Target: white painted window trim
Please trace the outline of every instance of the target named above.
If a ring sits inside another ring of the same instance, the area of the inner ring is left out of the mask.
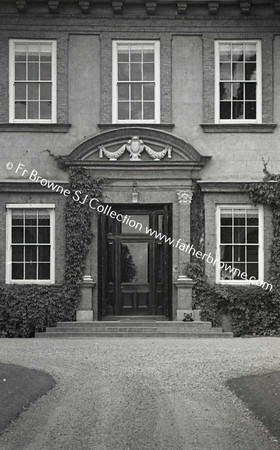
[[[257,205],[257,206],[245,204],[222,204],[216,206],[216,245],[217,243],[216,252],[216,258],[217,262],[216,267],[216,283],[222,284],[239,285],[253,285],[264,282],[264,210],[262,205]],[[238,209],[258,209],[259,213],[259,275],[257,280],[220,280],[220,268],[219,264],[220,260],[220,227],[221,209],[225,208]]]
[[[57,43],[55,40],[23,39],[10,39],[9,42],[9,123],[57,123]],[[15,45],[18,43],[25,44],[52,44],[52,119],[15,119],[15,91],[14,87],[15,79]]]
[[[241,39],[239,40],[219,40],[215,41],[215,47],[214,51],[215,55],[215,123],[220,124],[240,124],[244,123],[249,124],[262,123],[262,57],[261,40],[251,40]],[[219,85],[220,77],[219,54],[219,44],[227,44],[229,43],[237,44],[240,43],[256,44],[256,80],[257,84],[256,91],[257,89],[256,98],[256,119],[254,120],[247,119],[239,120],[230,120],[220,119],[220,94]]]
[[[148,123],[160,123],[160,41],[154,40],[114,40],[112,43],[112,123]],[[117,58],[117,48],[118,44],[154,44],[155,54],[155,120],[118,120],[118,113],[117,90],[118,75]]]
[[[6,284],[30,284],[49,285],[55,283],[55,204],[6,204]],[[51,247],[50,254],[50,280],[12,280],[12,254],[11,250],[12,234],[12,209],[47,209],[50,214],[50,243]]]

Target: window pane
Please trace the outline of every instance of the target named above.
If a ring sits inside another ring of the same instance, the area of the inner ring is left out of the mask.
[[[129,84],[123,84],[123,83],[118,85],[118,99],[121,100],[129,100]]]
[[[36,262],[37,260],[37,246],[31,245],[27,245],[25,248],[25,261],[28,262]]]
[[[142,84],[135,83],[137,84],[131,84],[131,99],[134,100],[141,100],[142,98]]]
[[[23,210],[19,209],[17,210],[13,209],[15,210],[12,210],[12,225],[23,225]]]
[[[39,263],[38,268],[38,279],[45,280],[49,280],[50,278],[50,264],[46,263]]]
[[[51,100],[52,96],[51,87],[52,86],[51,83],[41,83],[40,86],[40,99],[43,100]]]
[[[256,80],[256,63],[246,63],[245,68],[245,79],[248,80]]]
[[[154,47],[153,45],[151,46],[143,46],[143,61],[146,62],[153,62],[154,60]]]
[[[51,119],[51,115],[52,103],[50,102],[40,102],[40,119]]]
[[[245,60],[248,61],[256,61],[256,44],[245,44]]]
[[[37,265],[36,263],[25,263],[25,279],[37,279],[37,277],[36,273]]]
[[[40,79],[43,80],[51,80],[51,64],[49,63],[42,63],[40,66]]]
[[[243,209],[234,209],[234,225],[237,226],[245,226],[245,217],[246,211]]]
[[[26,45],[20,44],[16,44],[15,47],[15,61],[26,61]]]
[[[224,82],[220,83],[220,100],[231,100],[231,83],[222,83]]]
[[[39,103],[36,101],[29,101],[28,104],[28,119],[38,119],[39,117]]]
[[[15,102],[15,119],[26,119],[26,102]]]
[[[40,44],[34,43],[27,45],[28,55],[28,59],[29,59],[35,56],[37,59],[38,60],[39,60]]]
[[[23,260],[23,246],[12,245],[12,261],[14,262],[18,261],[22,262]]]
[[[237,243],[245,243],[245,227],[235,227],[234,230],[234,242]]]
[[[118,105],[118,119],[121,120],[128,120],[129,118],[129,103],[127,102],[119,102]]]
[[[245,263],[236,263],[235,265],[234,263],[234,268],[237,269],[233,277],[236,280],[241,280],[245,281],[241,278],[241,274],[245,272],[246,274],[246,267]]]
[[[29,209],[25,210],[25,225],[31,225],[36,226],[37,224],[37,210],[27,210]]]
[[[244,57],[243,44],[233,44],[232,47],[232,60],[235,61],[243,61]]]
[[[26,64],[24,63],[16,63],[15,66],[15,80],[26,80]]]
[[[258,225],[258,210],[256,209],[248,209],[247,212],[247,225],[249,226],[253,226]]]
[[[39,64],[37,63],[28,63],[28,80],[39,80]]]
[[[15,86],[15,100],[26,100],[26,84],[24,83],[16,83]]]
[[[234,264],[238,263],[239,262],[245,261],[245,246],[241,246],[235,245],[234,248]]]
[[[231,80],[231,64],[229,63],[221,63],[220,66],[220,80]]]
[[[256,119],[256,102],[246,102],[245,105],[245,118],[248,119]]]
[[[233,79],[236,80],[242,80],[244,79],[243,64],[244,63],[233,63],[232,65]]]
[[[134,120],[142,120],[142,103],[140,102],[131,102],[131,119]]]
[[[35,227],[26,227],[25,230],[25,242],[28,243],[36,243],[37,241],[37,228]]]
[[[250,262],[257,262],[258,260],[258,246],[256,245],[249,245],[251,246],[247,246],[247,261]]]
[[[258,228],[256,227],[248,227],[247,230],[247,239],[248,243],[258,243]]]
[[[142,67],[141,63],[135,63],[131,64],[131,80],[134,81],[138,81],[142,80]]]
[[[248,100],[256,100],[256,83],[245,83],[245,99]]]
[[[50,241],[50,228],[48,227],[40,227],[38,231],[39,235],[38,236],[38,242],[41,243],[49,243]]]
[[[50,223],[50,216],[48,211],[44,209],[39,209],[38,212],[38,225],[49,225]]]
[[[128,81],[129,79],[129,64],[121,63],[119,64],[118,65],[118,80],[121,81]]]
[[[31,100],[38,100],[39,98],[39,83],[29,83],[28,86],[28,99]]]
[[[219,48],[220,50],[220,61],[231,61],[231,44],[220,44]]]
[[[12,243],[23,243],[23,228],[21,227],[12,227]]]
[[[131,62],[141,62],[142,60],[142,48],[141,46],[137,46],[133,45],[135,46],[131,46],[130,53],[130,58]]]
[[[233,119],[243,119],[243,102],[233,102]]]
[[[14,280],[18,280],[23,279],[23,264],[21,263],[13,263],[12,266],[12,279]]]
[[[144,119],[147,120],[153,120],[154,118],[154,102],[144,102]]]
[[[223,119],[231,119],[231,103],[229,102],[220,102],[220,118]]]
[[[52,58],[51,47],[51,45],[49,51],[47,51],[41,52],[40,57],[40,61],[43,62],[51,62]]]
[[[144,63],[143,66],[143,80],[146,81],[153,81],[154,79],[154,64],[152,63]]]
[[[46,262],[50,261],[50,246],[46,245],[40,245],[39,248],[39,261],[42,262],[42,261]]]
[[[221,261],[232,261],[232,246],[230,245],[221,245],[220,248],[220,257]]]
[[[254,263],[248,263],[247,266],[247,274],[249,279],[252,275],[253,276],[257,279],[259,278],[258,273],[258,264]]]
[[[243,91],[243,83],[233,83],[233,99],[236,100],[243,100],[244,96]]]
[[[232,228],[230,227],[221,227],[221,243],[232,243]]]
[[[144,84],[143,89],[143,99],[146,100],[154,100],[154,85],[152,84]]]
[[[128,47],[127,45],[123,46],[122,45],[118,45],[118,62],[128,62],[129,60],[129,54]]]

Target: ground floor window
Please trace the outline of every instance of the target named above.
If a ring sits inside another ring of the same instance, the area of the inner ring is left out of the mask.
[[[7,230],[6,283],[54,283],[54,205],[46,204],[6,204],[7,214]]]
[[[217,257],[218,261],[217,268],[217,282],[240,283],[246,283],[263,279],[263,211],[262,207],[258,207],[243,205],[222,205],[217,207]]]

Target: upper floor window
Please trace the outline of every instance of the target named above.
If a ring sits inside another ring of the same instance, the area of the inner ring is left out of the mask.
[[[6,257],[7,261],[6,278],[6,283],[54,283],[54,205],[44,204],[7,204],[7,253]]]
[[[22,40],[10,40],[10,122],[23,122],[32,123],[36,122],[51,123],[56,123],[56,41]]]
[[[262,207],[256,207],[248,205],[226,205],[217,207],[217,258],[218,264],[216,265],[217,273],[217,282],[238,283],[242,282],[253,283],[257,280],[262,281],[263,277],[263,211]]]
[[[244,122],[253,123],[261,123],[262,119],[261,86],[261,41],[216,41],[215,46],[215,115],[216,123],[240,123]]]
[[[160,43],[157,41],[114,41],[113,46],[113,122],[139,122],[158,123],[160,120],[160,73],[159,69],[160,61]]]

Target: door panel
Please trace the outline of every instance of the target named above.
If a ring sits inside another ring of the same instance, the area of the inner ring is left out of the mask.
[[[145,206],[138,205],[131,208],[126,208],[114,204],[111,208],[134,221],[142,224],[141,230],[123,223],[114,221],[103,215],[100,219],[100,230],[101,235],[99,253],[101,263],[100,274],[100,294],[101,302],[99,310],[102,316],[111,315],[142,315],[146,314],[153,315],[168,315],[170,290],[169,282],[170,278],[170,259],[171,246],[146,234],[146,227],[154,229],[169,236],[169,220],[170,210],[168,206],[158,207],[157,205]]]

